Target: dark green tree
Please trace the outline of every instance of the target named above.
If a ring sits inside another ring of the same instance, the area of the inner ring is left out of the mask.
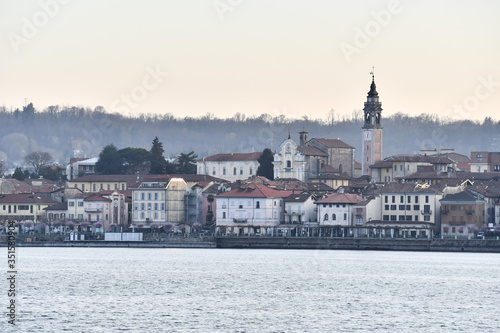
[[[41,168],[39,175],[46,179],[57,181],[64,178],[62,173],[62,169],[60,168],[59,168],[47,166]]]
[[[152,143],[152,147],[150,151],[150,169],[149,174],[164,174],[166,171],[166,161],[163,155],[164,152],[163,145],[159,140],[158,137],[155,137]]]
[[[99,155],[99,159],[95,166],[96,173],[101,174],[121,174],[123,169],[123,162],[121,157],[118,152],[118,150],[114,144],[109,144],[103,148]]]
[[[272,151],[268,148],[266,148],[261,155],[258,160],[259,164],[259,166],[257,170],[257,175],[259,176],[263,176],[271,180],[274,180],[274,174],[273,165],[272,163],[274,159]]]
[[[144,173],[144,169],[148,170],[151,157],[151,153],[143,148],[134,148],[129,147],[118,150],[118,155],[122,158],[123,166],[123,172],[127,174],[133,174],[138,172],[140,173]]]
[[[14,172],[12,176],[15,179],[21,181],[25,179],[25,177],[24,173],[20,167],[16,167]]]
[[[177,164],[169,161],[166,161],[166,165],[165,172],[167,174],[173,174],[177,173]]]
[[[177,172],[183,174],[195,174],[196,172],[196,160],[199,156],[193,152],[195,151],[192,151],[186,154],[184,153],[179,154],[177,158]]]

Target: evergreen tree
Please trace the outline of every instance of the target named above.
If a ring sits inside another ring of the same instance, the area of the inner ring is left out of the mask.
[[[195,151],[192,151],[187,154],[183,153],[181,153],[177,158],[177,171],[182,174],[195,174],[196,172],[196,160],[199,156],[193,152]]]
[[[14,172],[12,176],[15,179],[21,181],[25,179],[24,173],[20,167],[17,167]]]
[[[163,155],[164,152],[163,145],[159,140],[158,137],[155,137],[152,143],[152,147],[150,151],[151,155],[150,164],[150,169],[149,173],[152,174],[164,174],[166,171],[166,165],[167,163]]]
[[[103,148],[99,155],[99,159],[95,166],[96,173],[103,174],[121,174],[123,169],[122,165],[123,165],[122,159],[118,151],[118,150],[114,144],[109,144]]]
[[[258,160],[259,164],[259,166],[257,170],[257,175],[259,176],[263,176],[271,180],[274,180],[274,174],[273,165],[272,163],[274,159],[272,151],[268,148],[266,148],[261,155]]]

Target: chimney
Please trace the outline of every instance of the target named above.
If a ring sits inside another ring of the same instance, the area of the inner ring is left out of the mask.
[[[300,131],[302,132],[299,132],[300,144],[300,146],[304,146],[307,141],[307,138],[308,132],[304,131]]]

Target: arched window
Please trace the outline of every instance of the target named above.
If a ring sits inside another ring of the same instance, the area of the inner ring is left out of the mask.
[[[332,214],[332,220],[334,220],[335,222],[336,218],[336,214]]]
[[[289,159],[287,162],[287,168],[291,168],[291,162]]]
[[[325,214],[324,219],[324,221],[328,221],[328,214]]]

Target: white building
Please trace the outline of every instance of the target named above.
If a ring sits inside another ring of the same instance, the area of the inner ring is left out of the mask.
[[[301,224],[305,222],[317,222],[317,219],[313,195],[307,192],[300,193],[294,193],[290,195],[284,200],[285,204],[285,210],[284,214],[285,218],[284,222],[287,224]]]
[[[218,154],[206,157],[197,161],[197,173],[203,175],[208,175],[233,182],[237,180],[245,180],[255,175],[259,166],[258,160],[262,153],[260,152],[256,152],[252,153],[240,153]]]
[[[95,170],[95,165],[99,159],[97,157],[88,159],[86,158],[71,158],[69,163],[66,167],[66,174],[68,180],[72,180],[80,176],[88,174],[94,174]]]
[[[362,201],[362,197],[356,194],[344,193],[333,193],[320,200],[316,201],[317,209],[317,217],[320,226],[353,226],[353,205],[360,203]]]
[[[132,189],[132,223],[135,225],[141,224],[148,227],[151,223],[156,223],[162,225],[167,222],[174,224],[185,223],[185,198],[188,193],[188,187],[185,181],[181,178],[173,178],[168,182],[142,182],[138,188]]]
[[[216,225],[218,233],[227,234],[235,234],[239,235],[260,233],[263,235],[271,235],[275,232],[275,228],[284,220],[284,199],[290,195],[293,191],[287,191],[277,190],[258,184],[250,184],[243,187],[222,193],[216,196]]]

